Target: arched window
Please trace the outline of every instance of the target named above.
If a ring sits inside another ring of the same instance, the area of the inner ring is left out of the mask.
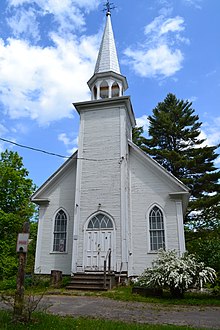
[[[119,86],[117,82],[114,82],[112,86],[112,97],[119,97]]]
[[[66,245],[67,227],[67,217],[66,213],[62,210],[61,210],[59,211],[58,211],[55,217],[54,230],[53,250],[55,252],[65,252],[66,250]]]
[[[100,98],[103,99],[108,98],[109,96],[109,87],[107,81],[103,81],[100,86]]]
[[[88,225],[88,229],[91,230],[96,230],[109,229],[113,229],[113,224],[111,219],[107,216],[105,214],[99,213],[100,214],[96,214],[89,222]]]
[[[156,251],[162,248],[164,249],[165,247],[165,242],[164,223],[163,214],[161,210],[156,206],[154,206],[151,210],[149,216],[150,239],[150,250],[152,251]]]
[[[97,100],[97,87],[95,85],[93,89],[94,99]]]

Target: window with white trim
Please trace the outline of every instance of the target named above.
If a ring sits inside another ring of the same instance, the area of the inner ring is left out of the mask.
[[[151,210],[149,216],[149,220],[150,240],[150,250],[152,251],[156,251],[162,248],[163,250],[165,247],[165,240],[164,223],[163,214],[161,210],[156,206],[154,206]]]
[[[62,210],[58,211],[55,217],[54,230],[53,250],[55,252],[66,252],[66,246],[67,228],[67,217],[66,213]]]

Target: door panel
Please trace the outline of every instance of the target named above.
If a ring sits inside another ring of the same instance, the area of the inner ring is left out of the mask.
[[[85,269],[90,270],[103,270],[104,268],[104,262],[108,249],[111,248],[113,254],[113,240],[114,230],[105,230],[91,231],[87,230],[86,232],[85,239],[86,240],[85,245],[87,247],[85,253],[86,254],[84,259],[85,261]]]

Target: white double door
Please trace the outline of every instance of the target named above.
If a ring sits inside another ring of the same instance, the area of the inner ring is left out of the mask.
[[[84,244],[85,244],[84,257],[84,266],[85,270],[100,271],[104,270],[104,261],[106,257],[108,250],[111,249],[111,264],[113,267],[114,263],[114,231],[113,229],[97,230],[88,230],[87,228],[85,235],[85,239]]]

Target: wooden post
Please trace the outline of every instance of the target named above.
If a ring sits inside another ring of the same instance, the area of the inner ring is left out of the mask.
[[[51,285],[56,288],[59,288],[61,286],[62,278],[62,271],[56,270],[51,270]]]
[[[106,264],[107,263],[105,259],[104,262],[104,289],[108,288],[107,287],[106,278],[106,267],[107,269]]]
[[[27,250],[25,247],[26,243],[23,248],[22,245],[17,251],[19,254],[19,263],[17,276],[16,287],[15,297],[14,306],[14,317],[17,318],[21,318],[23,313],[24,305],[24,294],[25,290],[24,286],[25,274],[25,270],[27,255]],[[23,234],[29,234],[29,223],[25,222],[23,226]]]

